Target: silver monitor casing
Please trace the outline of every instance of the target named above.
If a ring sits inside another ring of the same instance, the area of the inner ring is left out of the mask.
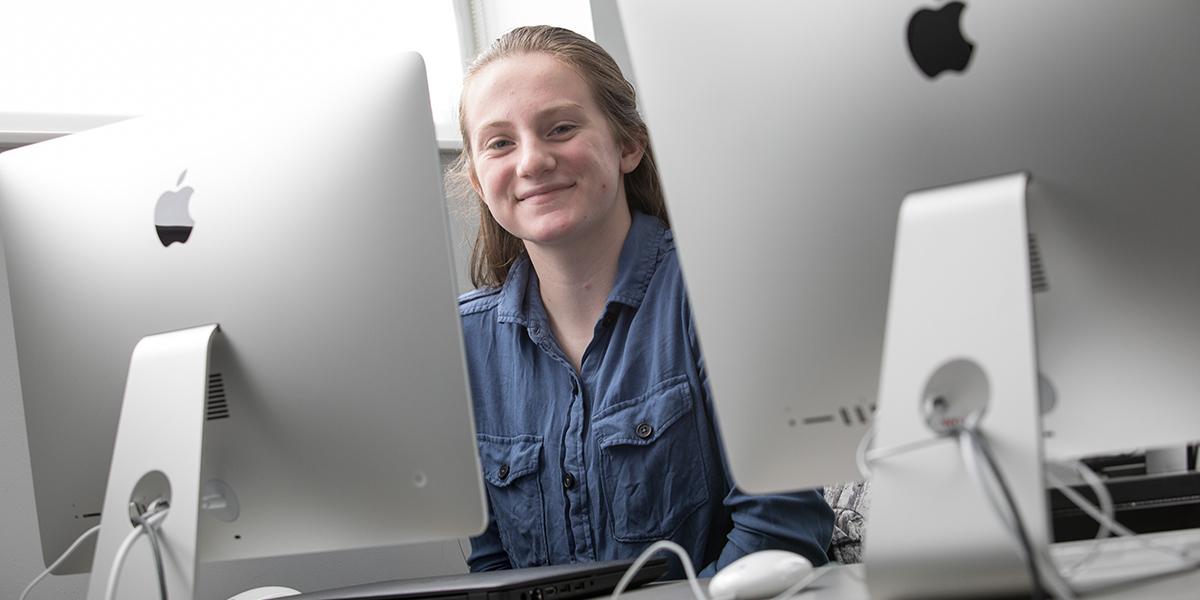
[[[1039,367],[1058,402],[1043,418],[1046,454],[1053,459],[1200,439],[1200,277],[1195,276],[1200,212],[1200,79],[1195,66],[1200,54],[1200,5],[1185,1],[1143,3],[1085,0],[1052,2],[1000,0],[968,2],[961,25],[976,49],[967,71],[927,79],[914,67],[905,44],[905,24],[927,2],[623,2],[619,5],[711,376],[714,399],[735,480],[750,492],[777,491],[861,478],[853,457],[876,401],[899,203],[910,192],[1016,172],[1029,172],[1029,225],[1038,242],[1048,290],[1033,295]]]
[[[908,194],[902,205],[897,229],[873,448],[863,460],[870,465],[871,500],[864,551],[870,595],[878,599],[989,597],[1026,594],[1035,586],[1022,551],[1030,547],[1038,560],[1049,545],[1051,527],[1044,487],[1027,210],[1028,175],[1018,173]],[[1039,577],[1048,586],[1058,586],[1059,580]]]
[[[50,562],[85,529],[97,523],[130,354],[139,339],[150,334],[218,322],[221,330],[213,346],[213,372],[222,374],[229,416],[205,422],[204,480],[222,479],[236,491],[241,516],[231,523],[201,515],[199,560],[211,561],[331,551],[467,536],[483,530],[485,513],[458,315],[446,210],[423,63],[417,54],[361,58],[332,69],[312,69],[309,81],[265,82],[234,105],[198,105],[171,115],[142,118],[0,154],[0,212],[43,553]],[[164,191],[174,190],[184,169],[196,228],[187,243],[164,247],[155,234],[155,202]],[[91,553],[84,552],[61,572],[87,571]]]

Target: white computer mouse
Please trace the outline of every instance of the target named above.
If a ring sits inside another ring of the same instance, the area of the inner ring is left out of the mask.
[[[709,582],[709,594],[716,600],[750,600],[771,598],[783,592],[800,581],[813,571],[813,566],[807,558],[791,552],[780,550],[764,550],[749,554],[731,563],[717,573]]]
[[[301,594],[299,591],[291,588],[279,586],[265,586],[244,591],[228,599],[231,600],[268,600]]]

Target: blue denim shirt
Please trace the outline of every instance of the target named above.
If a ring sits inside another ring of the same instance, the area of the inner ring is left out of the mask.
[[[473,291],[459,298],[477,427],[477,435],[490,515],[487,531],[473,540],[469,566],[475,571],[634,557],[653,541],[670,538],[687,550],[695,567],[708,575],[749,552],[778,547],[801,553],[818,565],[827,562],[826,550],[832,535],[833,513],[818,491],[762,496],[746,495],[733,486],[716,425],[703,361],[670,230],[657,218],[636,212],[621,253],[614,286],[577,374],[553,337],[533,267],[525,255],[514,264],[503,287]]]

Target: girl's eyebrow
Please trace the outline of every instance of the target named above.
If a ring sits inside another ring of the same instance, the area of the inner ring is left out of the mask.
[[[583,112],[583,106],[576,102],[568,101],[548,107],[538,112],[538,116],[543,118],[549,116],[554,116],[561,113],[568,112]]]
[[[535,116],[540,119],[554,116],[566,112],[583,111],[583,105],[573,101],[567,101],[547,107],[538,111]],[[510,127],[513,123],[504,119],[497,119],[489,122],[477,129],[477,135],[481,134],[491,129]]]

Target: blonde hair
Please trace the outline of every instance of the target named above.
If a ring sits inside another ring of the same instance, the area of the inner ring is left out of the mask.
[[[589,86],[617,141],[623,148],[636,143],[645,150],[639,166],[623,176],[627,202],[630,209],[649,214],[669,222],[658,172],[651,149],[646,125],[637,110],[636,93],[611,56],[596,43],[570,30],[549,26],[518,27],[503,35],[473,61],[466,73],[458,110],[463,149],[446,174],[446,189],[452,196],[474,200],[479,213],[479,229],[471,254],[469,271],[472,284],[477,287],[498,287],[504,283],[510,266],[524,251],[523,242],[498,224],[471,183],[474,167],[463,103],[471,79],[488,65],[501,59],[531,53],[544,53],[574,69]]]

